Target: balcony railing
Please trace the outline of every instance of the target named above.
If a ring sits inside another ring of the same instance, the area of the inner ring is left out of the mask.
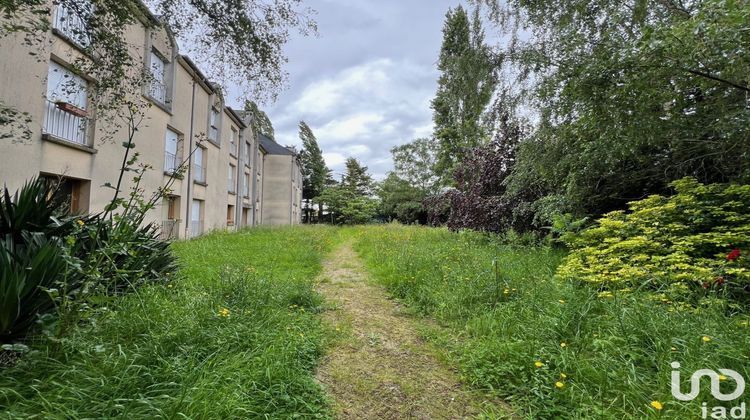
[[[148,92],[150,96],[163,104],[166,104],[167,94],[167,88],[166,84],[157,80],[152,80],[149,86]]]
[[[174,240],[178,239],[179,235],[179,226],[180,224],[178,220],[166,220],[162,222],[161,232],[161,236],[160,234],[162,240]]]
[[[202,165],[195,163],[194,162],[193,168],[194,176],[193,174],[193,179],[197,182],[202,183],[206,183],[206,167]]]
[[[58,103],[46,100],[46,109],[44,123],[44,132],[61,139],[69,141],[76,144],[87,145],[87,118],[71,111],[68,104]]]
[[[86,16],[90,16],[93,12],[93,5],[89,2],[84,1],[77,3],[79,8],[74,10],[62,4],[57,5],[54,17],[53,27],[71,40],[77,43],[81,46],[86,47],[90,44],[90,36],[89,31],[86,25]]]
[[[201,221],[193,221],[191,222],[190,231],[191,237],[195,237],[200,236],[203,232],[203,222]]]
[[[164,171],[168,173],[175,173],[180,166],[180,161],[176,155],[170,152],[165,152],[165,156]]]

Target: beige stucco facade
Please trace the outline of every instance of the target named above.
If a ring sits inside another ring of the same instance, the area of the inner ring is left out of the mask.
[[[261,218],[262,224],[273,225],[300,224],[301,220],[302,177],[297,152],[272,142],[268,138],[261,138],[258,142],[263,153],[264,170],[262,180],[262,189],[260,193],[262,197],[262,213]]]
[[[159,77],[134,89],[131,100],[138,104],[139,122],[133,140],[140,162],[153,168],[145,173],[141,184],[147,197],[169,184],[172,190],[147,217],[147,221],[163,225],[166,236],[185,238],[218,229],[233,229],[265,223],[282,224],[296,223],[300,208],[291,194],[301,183],[297,176],[300,168],[294,155],[285,161],[267,157],[253,133],[250,119],[226,106],[219,88],[210,82],[189,58],[180,54],[177,45],[167,30],[148,23],[156,23],[152,16],[144,16],[152,21],[130,27],[126,33],[131,56],[146,69],[154,68]],[[3,126],[0,133],[0,180],[13,192],[32,177],[47,176],[61,178],[70,191],[73,211],[101,212],[112,199],[114,190],[103,185],[116,185],[125,150],[121,144],[129,138],[127,126],[118,127],[112,118],[100,118],[92,100],[85,92],[97,85],[95,80],[69,72],[72,63],[81,58],[81,51],[61,27],[48,32],[47,39],[31,48],[24,44],[20,36],[0,38],[0,100],[6,106],[28,115],[28,123]],[[80,84],[82,93],[58,92],[52,84],[71,79]],[[289,189],[290,194],[285,207],[278,202],[275,191]],[[120,194],[129,194],[132,175],[127,173]],[[185,167],[183,180],[173,179],[174,168]],[[273,173],[269,188],[265,178],[268,172]],[[57,8],[51,5],[53,27]],[[266,190],[272,203],[265,206]]]

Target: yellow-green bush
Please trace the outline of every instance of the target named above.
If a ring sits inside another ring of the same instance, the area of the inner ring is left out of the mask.
[[[747,255],[750,251],[750,185],[702,184],[691,178],[685,178],[671,183],[676,192],[672,197],[655,196],[629,203],[629,211],[611,212],[596,222],[595,226],[567,239],[571,252],[557,271],[558,278],[598,284],[607,289],[622,289],[636,287],[662,288],[666,286],[675,291],[700,290],[710,289],[724,291],[736,298],[746,300],[750,294],[750,265]]]

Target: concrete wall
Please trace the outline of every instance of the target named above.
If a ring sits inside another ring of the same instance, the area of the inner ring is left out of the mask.
[[[265,170],[263,176],[263,188],[262,192],[263,202],[263,211],[262,224],[270,225],[297,224],[301,223],[301,171],[296,156],[288,155],[272,155],[265,155]]]

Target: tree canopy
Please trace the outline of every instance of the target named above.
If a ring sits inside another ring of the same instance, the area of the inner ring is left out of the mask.
[[[443,40],[438,65],[440,76],[436,95],[432,102],[433,115],[435,126],[434,136],[439,146],[436,170],[438,176],[446,182],[450,179],[450,174],[456,163],[460,161],[470,149],[484,142],[488,134],[482,120],[486,108],[492,97],[497,81],[492,51],[485,43],[481,21],[477,9],[471,19],[462,5],[448,11],[443,32]]]

